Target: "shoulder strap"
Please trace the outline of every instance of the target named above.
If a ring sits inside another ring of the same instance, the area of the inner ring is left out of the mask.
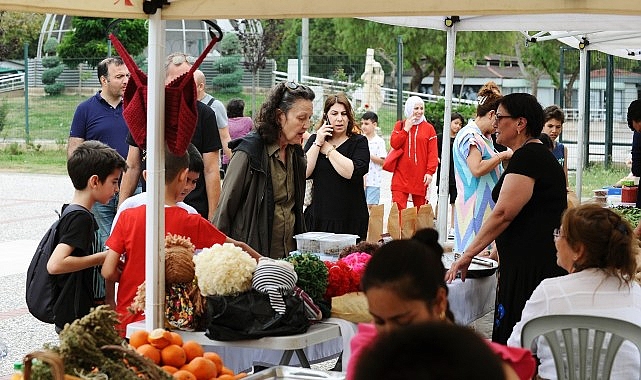
[[[69,214],[76,211],[81,211],[90,212],[85,208],[77,204],[69,204],[63,207],[62,213],[59,216],[60,219]]]
[[[216,99],[212,96],[210,100],[206,103],[210,108],[211,106],[215,100]]]

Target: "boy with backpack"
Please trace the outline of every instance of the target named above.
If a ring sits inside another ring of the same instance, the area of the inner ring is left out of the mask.
[[[67,170],[75,190],[70,204],[64,209],[60,219],[50,228],[54,233],[52,237],[45,236],[29,268],[27,278],[27,303],[31,311],[34,303],[46,308],[43,315],[34,309],[31,314],[42,320],[55,324],[56,332],[60,332],[66,324],[86,315],[95,304],[94,295],[94,276],[97,272],[94,267],[101,265],[106,257],[106,252],[93,253],[97,222],[90,211],[95,202],[106,203],[118,192],[118,181],[122,172],[126,170],[126,161],[117,151],[98,141],[89,140],[80,144],[67,161]],[[50,244],[51,252],[41,246],[51,238],[56,245]],[[42,268],[46,265],[47,274]]]
[[[146,204],[136,207],[127,209],[122,211],[106,244],[109,248],[102,269],[102,274],[107,281],[119,282],[115,304],[115,309],[119,315],[120,325],[118,329],[120,334],[124,336],[128,324],[143,319],[142,313],[133,314],[128,309],[131,305],[136,295],[138,287],[145,281],[145,244],[146,222]],[[189,214],[187,210],[177,205],[177,200],[185,188],[189,164],[189,156],[186,152],[182,155],[174,155],[165,147],[165,234],[170,233],[189,238],[196,249],[208,248],[216,244],[231,243],[239,247],[257,260],[262,256],[245,243],[234,240],[226,236],[207,220],[199,214]],[[108,300],[111,305],[114,300]]]

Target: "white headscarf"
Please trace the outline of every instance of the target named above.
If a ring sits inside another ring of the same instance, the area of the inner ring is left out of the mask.
[[[408,118],[412,116],[414,107],[417,103],[421,103],[424,104],[424,100],[417,96],[410,96],[406,101],[404,109],[405,117]],[[413,125],[416,125],[426,120],[425,116],[423,115],[419,121],[413,122]]]

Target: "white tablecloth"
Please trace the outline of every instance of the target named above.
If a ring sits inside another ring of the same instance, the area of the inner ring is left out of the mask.
[[[495,298],[497,282],[497,274],[491,275],[493,276],[471,279],[466,279],[465,283],[458,279],[454,280],[451,284],[448,285],[449,291],[448,297],[450,308],[454,315],[456,323],[462,325],[467,325],[486,314],[491,310],[495,302]]]

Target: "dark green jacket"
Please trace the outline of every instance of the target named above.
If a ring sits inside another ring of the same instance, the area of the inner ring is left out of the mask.
[[[230,142],[229,146],[233,152],[223,183],[220,199],[213,220],[213,224],[226,235],[236,240],[245,242],[264,256],[277,257],[287,256],[289,252],[269,252],[271,245],[271,235],[275,205],[274,204],[272,182],[266,147],[263,140],[256,131],[252,131],[243,138]],[[303,204],[305,184],[306,159],[301,145],[294,145],[293,164],[295,191],[295,221],[294,234],[298,234],[306,231],[303,215]]]

